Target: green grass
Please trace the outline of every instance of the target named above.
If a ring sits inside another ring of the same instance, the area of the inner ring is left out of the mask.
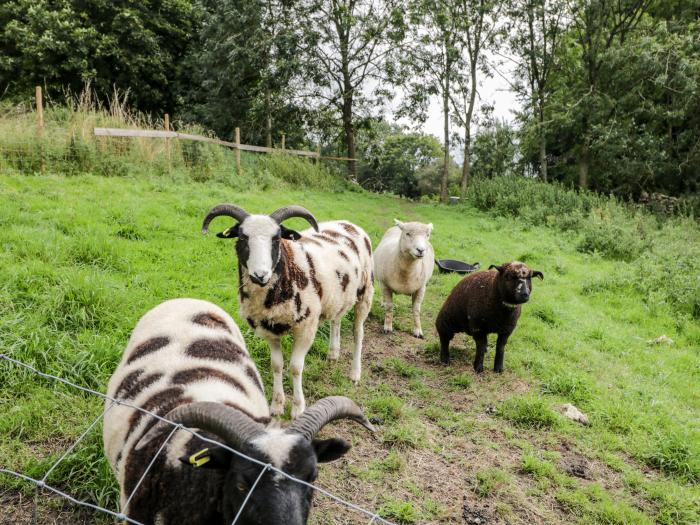
[[[324,395],[345,394],[358,401],[371,417],[381,418],[375,439],[348,425],[333,426],[356,445],[344,461],[322,466],[320,483],[341,495],[403,523],[459,522],[463,497],[477,503],[494,496],[511,521],[542,514],[546,523],[697,523],[700,498],[700,390],[700,229],[689,219],[661,220],[595,196],[570,194],[522,183],[532,200],[508,197],[513,181],[476,183],[467,204],[449,208],[345,189],[321,168],[285,158],[246,160],[248,171],[240,181],[230,173],[197,178],[186,164],[171,172],[146,163],[146,152],[130,150],[140,165],[128,164],[107,178],[83,172],[107,173],[90,165],[84,170],[59,170],[49,163],[45,175],[20,175],[16,164],[0,164],[0,350],[45,371],[103,391],[137,319],[150,308],[170,297],[191,296],[214,301],[238,319],[233,244],[199,234],[200,221],[210,205],[232,201],[254,212],[268,212],[283,204],[298,203],[312,210],[319,219],[346,218],[365,228],[376,243],[395,217],[434,223],[433,243],[438,256],[489,265],[520,258],[543,273],[506,349],[505,374],[472,374],[473,341],[458,336],[453,342],[451,367],[441,367],[432,320],[459,276],[435,274],[429,284],[423,308],[424,342],[410,337],[410,298],[395,298],[397,333],[379,334],[382,315],[377,296],[368,322],[362,383],[356,387],[348,380],[350,323],[343,324],[343,352],[338,363],[327,362],[328,328],[323,325],[306,360],[304,386],[309,402]],[[0,465],[39,477],[102,410],[100,401],[0,362]],[[116,508],[116,486],[102,454],[101,435],[97,428],[50,478],[51,483],[79,497]],[[599,464],[593,483],[563,474],[553,453],[571,450]],[[269,391],[271,376],[267,346],[239,323]],[[585,428],[560,417],[556,407],[569,401],[588,414],[592,424]],[[320,502],[313,523],[332,523],[334,508]],[[25,485],[0,475],[0,494]],[[648,343],[664,333],[675,341],[668,346]],[[9,133],[7,122],[0,127],[0,150]],[[537,190],[546,193],[541,207],[535,199]],[[590,243],[599,235],[616,242]],[[486,412],[486,406],[496,406],[496,416]],[[492,339],[486,362],[493,358]]]

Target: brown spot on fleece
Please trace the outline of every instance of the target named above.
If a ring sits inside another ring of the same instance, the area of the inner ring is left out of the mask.
[[[197,367],[199,368],[185,369],[175,374],[172,379],[173,385],[185,385],[196,382],[214,379],[228,384],[246,394],[248,394],[244,386],[238,380],[226,373],[216,369],[208,367]]]
[[[317,280],[316,275],[315,266],[313,260],[308,253],[306,255],[309,268],[309,273],[310,279],[320,299],[323,295],[323,290],[320,282]]]
[[[372,254],[372,250],[371,243],[368,237],[364,237],[364,243],[367,250],[370,255]]]
[[[170,343],[170,339],[167,337],[154,337],[143,342],[136,346],[131,352],[126,362],[127,365],[143,357],[159,350]]]
[[[221,329],[231,333],[229,328],[224,319],[220,316],[211,312],[203,312],[196,315],[191,319],[193,323],[213,328]]]
[[[195,341],[188,346],[185,352],[187,356],[198,358],[219,360],[231,362],[237,362],[243,358],[248,358],[247,354],[240,346],[230,339],[224,338],[218,339],[202,339]]]
[[[341,227],[347,231],[349,233],[353,235],[358,235],[359,231],[352,224],[348,223],[342,222]]]
[[[347,273],[343,273],[336,270],[336,273],[338,278],[340,282],[341,288],[344,292],[345,291],[350,281],[349,276]]]
[[[308,286],[309,280],[306,274],[294,260],[294,255],[289,245],[289,241],[283,241],[281,247],[280,260],[276,267],[278,278],[277,282],[273,284],[267,292],[264,305],[268,309],[275,305],[283,303],[289,300],[294,296],[295,288],[302,290]]]
[[[175,386],[163,390],[153,395],[144,403],[140,406],[143,410],[154,413],[162,417],[175,408],[183,404],[191,402],[191,398],[183,396],[183,387]],[[144,417],[148,417],[152,423],[148,425],[143,431],[142,436],[153,424],[157,423],[158,420],[140,411],[134,411],[129,420],[129,424],[128,435],[131,435]]]
[[[140,376],[144,373],[143,369],[139,369],[130,373],[122,380],[115,393],[115,399],[128,400],[133,399],[138,396],[141,392],[160,379],[164,375],[161,373],[154,373],[141,378]]]

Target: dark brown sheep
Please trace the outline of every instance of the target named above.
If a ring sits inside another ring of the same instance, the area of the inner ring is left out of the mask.
[[[502,373],[503,369],[504,349],[509,337],[516,327],[521,311],[521,304],[528,301],[532,288],[531,277],[543,278],[542,272],[532,270],[522,262],[514,261],[500,266],[490,265],[489,270],[495,268],[497,272],[487,271],[478,272],[465,277],[454,288],[446,300],[436,319],[436,327],[440,338],[441,348],[441,361],[445,364],[449,363],[449,344],[455,334],[464,332],[473,337],[476,345],[476,354],[474,362],[474,368],[477,373],[483,372],[483,362],[487,347],[487,336],[491,333],[498,333],[494,366],[494,372]]]

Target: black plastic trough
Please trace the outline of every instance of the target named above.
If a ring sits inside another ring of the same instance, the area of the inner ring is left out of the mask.
[[[473,264],[469,264],[461,261],[446,259],[439,259],[435,261],[439,269],[439,273],[459,273],[461,274],[470,273],[480,268],[480,264],[477,262]]]

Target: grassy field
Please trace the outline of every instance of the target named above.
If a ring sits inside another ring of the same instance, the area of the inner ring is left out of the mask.
[[[355,446],[343,460],[322,467],[319,484],[343,497],[401,523],[503,523],[696,524],[700,519],[700,300],[699,287],[700,230],[691,220],[663,220],[592,200],[584,211],[570,212],[542,202],[529,185],[503,186],[503,197],[489,200],[496,192],[473,193],[467,206],[447,207],[355,191],[293,190],[281,183],[248,189],[216,179],[197,183],[182,177],[27,176],[7,174],[0,178],[0,351],[82,385],[103,391],[138,317],[165,299],[186,296],[212,300],[238,318],[236,265],[231,243],[199,234],[201,219],[211,205],[228,200],[258,213],[292,202],[309,208],[319,220],[346,218],[365,228],[376,244],[394,217],[434,223],[433,244],[438,256],[488,264],[518,259],[544,272],[507,348],[504,375],[472,373],[473,341],[456,337],[451,367],[440,366],[433,320],[443,300],[460,277],[436,274],[430,281],[423,310],[425,341],[410,337],[410,298],[398,297],[395,334],[383,335],[378,296],[368,321],[362,381],[356,388],[347,377],[350,364],[350,322],[343,324],[343,353],[337,364],[326,360],[328,327],[323,325],[306,360],[304,384],[308,402],[331,393],[349,395],[381,422],[375,437],[344,422],[325,431],[349,438]],[[100,401],[0,361],[0,465],[39,478],[102,410]],[[97,428],[51,476],[48,482],[78,496],[116,508],[116,486],[102,453],[101,432]],[[0,475],[0,523],[21,523],[31,514],[30,491],[11,478]],[[95,523],[107,520],[44,496],[39,513],[46,523]],[[311,523],[366,523],[319,495]],[[271,377],[267,347],[239,322],[270,393]],[[590,427],[569,422],[557,410],[569,401],[590,416]],[[673,342],[654,343],[663,334]]]

